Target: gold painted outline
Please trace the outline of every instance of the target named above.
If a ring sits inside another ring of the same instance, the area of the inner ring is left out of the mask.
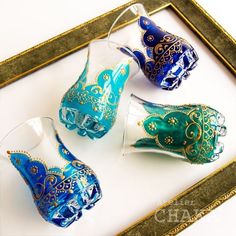
[[[168,7],[170,7],[201,39],[212,51],[228,68],[235,76],[236,74],[236,69],[216,47],[208,40],[206,36],[201,33],[190,21],[177,6],[179,2],[180,5],[181,0],[160,0],[162,6],[158,8],[149,12],[150,15]],[[146,7],[147,2],[151,2],[151,0],[142,0],[138,1],[134,0],[115,9],[97,17],[78,26],[54,37],[46,41],[28,49],[20,53],[1,62],[0,63],[0,67],[8,62],[13,61],[30,52],[31,53],[36,49],[48,44],[55,40],[59,39],[63,36],[97,20],[107,16],[110,14],[114,14],[123,9],[133,4],[138,2],[143,3]],[[0,88],[5,86],[47,65],[58,60],[59,59],[88,45],[91,40],[88,41],[73,48],[59,55],[52,58],[47,61],[11,78],[3,79],[0,78]],[[183,196],[187,193],[192,191],[194,188],[213,176],[215,174],[222,171],[229,165],[236,161],[236,158],[234,160],[215,171],[211,174],[207,176],[194,185],[175,197],[171,200],[152,212],[142,219],[138,221],[139,223],[143,220],[150,216],[157,211],[171,204],[174,200],[178,199]],[[207,17],[207,20],[211,22],[214,27],[218,29],[222,33],[235,45],[236,45],[235,41],[230,34],[223,29],[200,5],[193,0],[189,0],[190,3],[196,7],[201,13],[201,15]],[[225,193],[220,197],[207,206],[210,211],[227,200],[228,199],[236,194],[236,186],[230,191]],[[193,216],[194,221],[180,224],[176,227],[170,230],[167,235],[174,235],[178,233],[200,218],[208,213],[205,211],[199,215]],[[115,31],[135,21],[135,19],[115,27]],[[108,33],[100,34],[98,38],[105,37]],[[135,227],[136,224],[129,227],[126,231],[131,228]],[[3,81],[1,84],[1,79]]]
[[[22,59],[25,54],[32,53],[37,49],[41,47],[51,45],[58,40],[63,39],[63,36],[65,36],[72,32],[75,32],[90,24],[95,24],[97,20],[105,19],[109,19],[109,17],[118,13],[127,7],[135,3],[142,3],[147,7],[147,11],[150,7],[149,14],[151,15],[165,8],[170,7],[201,39],[215,54],[228,68],[236,76],[236,68],[233,62],[234,60],[234,56],[230,55],[228,61],[226,58],[207,38],[207,37],[200,32],[195,25],[190,22],[190,21],[178,7],[177,5],[180,5],[187,0],[161,0],[157,3],[155,3],[155,0],[134,0],[125,4],[110,11],[92,19],[82,24],[52,38],[46,41],[28,49],[20,53],[1,62],[0,63],[0,73],[1,71],[1,67],[15,60]],[[32,67],[30,69],[26,68],[26,70],[19,74],[13,75],[13,77],[6,78],[8,75],[2,78],[0,78],[0,88],[1,88],[45,66],[58,60],[63,57],[72,53],[84,47],[90,43],[95,38],[90,39],[67,51],[48,59],[48,60]],[[207,20],[212,23],[212,25],[222,33],[236,46],[235,40],[197,3],[193,0],[186,1],[192,6],[197,8],[201,13],[202,17],[207,17]],[[115,27],[114,30],[117,30],[135,21],[135,18],[126,22]],[[21,62],[18,61],[16,64],[10,64],[8,70],[15,70],[12,67],[16,66],[16,71],[20,66]],[[96,39],[105,37],[108,33],[102,33],[96,37]],[[156,9],[152,10],[155,6],[159,6]],[[234,48],[231,49],[234,50]]]

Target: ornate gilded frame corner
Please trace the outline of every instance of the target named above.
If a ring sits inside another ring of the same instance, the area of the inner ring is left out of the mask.
[[[177,234],[204,216],[233,196],[236,195],[236,157],[234,160],[214,172],[183,192],[173,198],[149,214],[118,234],[119,236],[144,235],[172,236]]]
[[[121,12],[127,7],[138,2],[142,3],[150,14],[153,14],[165,8],[169,7],[173,9],[180,17],[212,51],[226,66],[235,76],[236,74],[236,48],[235,40],[219,25],[193,0],[138,0],[136,1],[132,1],[117,8],[80,25],[31,48],[1,62],[0,63],[0,88],[1,88],[21,78],[70,54],[88,45],[90,41],[96,38],[100,38],[105,37],[112,23]],[[119,22],[116,29],[122,28],[133,21],[132,15],[128,15],[123,20]]]
[[[112,23],[123,10],[134,3],[142,3],[150,14],[153,14],[168,7],[172,9],[192,30],[233,74],[236,75],[236,42],[211,16],[193,0],[139,0],[132,1],[104,14],[67,31],[31,48],[16,55],[4,61],[0,62],[0,88],[20,79],[27,75],[64,57],[88,45],[90,41],[96,38],[100,38],[105,37]],[[227,165],[218,170],[171,200],[122,232],[118,235],[175,235],[212,210],[234,195],[236,194],[236,158]],[[182,220],[170,221],[166,220],[171,209],[177,211],[176,219],[182,219],[182,213],[186,210],[190,216]],[[117,25],[116,30],[125,26],[134,21],[132,15],[128,15]],[[175,204],[176,202],[188,203],[192,204]],[[161,223],[158,219],[162,219]]]

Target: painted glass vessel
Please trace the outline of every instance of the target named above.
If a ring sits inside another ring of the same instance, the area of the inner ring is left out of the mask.
[[[86,136],[86,135],[92,139],[100,138],[106,134],[112,127],[115,121],[120,98],[126,82],[129,77],[137,73],[139,68],[137,64],[134,62],[133,57],[129,56],[131,52],[125,54],[120,50],[120,46],[106,40],[99,40],[91,43],[89,47],[88,59],[84,69],[78,80],[74,84],[65,94],[61,102],[59,113],[60,121],[70,130],[76,130],[77,133],[82,136]]]
[[[7,155],[11,162],[23,178],[30,189],[36,206],[42,217],[47,221],[61,227],[67,227],[82,216],[82,210],[92,208],[96,202],[100,199],[102,195],[98,179],[92,169],[75,157],[63,144],[53,126],[53,121],[49,118],[32,118],[12,131],[0,142],[0,151],[2,155]]]
[[[125,131],[124,142],[126,153],[131,152],[148,151],[160,153],[164,153],[187,160],[192,163],[202,164],[211,162],[218,159],[219,155],[223,150],[223,144],[218,141],[219,137],[226,135],[226,128],[224,125],[224,116],[220,113],[212,108],[204,105],[183,105],[181,106],[165,105],[156,104],[145,101],[133,95],[132,96],[127,121],[127,126]]]
[[[179,87],[183,79],[186,79],[189,75],[189,71],[195,68],[198,56],[194,49],[187,41],[180,37],[172,34],[159,27],[151,20],[142,4],[134,4],[125,10],[116,20],[110,30],[110,38],[114,40],[111,33],[117,22],[125,18],[125,14],[130,14],[130,10],[138,19],[135,27],[134,25],[131,32],[122,37],[123,43],[127,48],[133,52],[138,59],[139,63],[144,74],[153,84],[163,89],[170,90]],[[124,40],[125,36],[127,40]]]

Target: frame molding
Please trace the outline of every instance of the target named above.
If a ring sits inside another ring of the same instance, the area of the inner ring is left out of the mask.
[[[31,48],[5,60],[0,63],[0,88],[1,88],[27,75],[64,57],[88,45],[93,39],[105,37],[112,23],[123,10],[134,3],[142,3],[150,14],[153,14],[167,7],[171,7],[180,17],[227,67],[236,76],[236,44],[234,39],[211,17],[193,0],[134,0],[104,14],[82,24]],[[127,15],[117,26],[116,29],[121,28],[134,21],[131,15]]]
[[[149,213],[149,214],[118,234],[119,236],[146,235],[158,235],[172,236],[177,234],[222,204],[227,200],[236,195],[236,157],[235,159],[201,180],[183,192],[173,198],[155,210]],[[169,219],[172,217],[173,220]]]
[[[151,15],[165,8],[170,7],[195,33],[219,59],[235,76],[236,74],[236,41],[202,8],[193,0],[134,0],[93,19],[37,45],[12,57],[0,62],[0,88],[8,85],[39,69],[44,67],[88,45],[93,39],[105,37],[112,23],[123,10],[134,3],[142,3]],[[117,235],[175,235],[211,211],[236,194],[236,157],[233,161],[206,177],[199,182],[146,216],[119,234]],[[181,219],[181,213],[186,208],[189,213],[189,217],[182,222],[167,222],[168,210],[178,210],[177,218]],[[132,16],[127,14],[123,21],[119,21],[115,31],[131,23],[135,20]],[[184,201],[193,202],[193,204],[184,205],[173,204],[177,201]],[[165,219],[165,223],[160,223],[156,219]],[[194,209],[199,209],[198,213]]]

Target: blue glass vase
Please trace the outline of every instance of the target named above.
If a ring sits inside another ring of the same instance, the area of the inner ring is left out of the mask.
[[[82,209],[91,209],[94,205],[102,196],[101,190],[98,179],[92,169],[76,158],[63,144],[54,128],[52,119],[48,118],[34,118],[27,121],[10,132],[0,143],[0,153],[4,156],[8,157],[11,162],[23,178],[30,189],[36,206],[42,217],[47,221],[61,227],[67,227],[82,216]]]
[[[189,76],[189,72],[197,66],[198,55],[194,49],[187,41],[180,37],[172,34],[159,27],[151,20],[142,4],[134,4],[123,11],[113,24],[109,32],[109,39],[116,41],[111,35],[114,28],[119,21],[123,21],[127,15],[132,13],[137,18],[137,22],[129,32],[129,33],[123,36],[121,40],[117,40],[124,45],[138,58],[139,63],[144,74],[154,85],[166,90],[170,90],[179,87],[183,79],[185,79]]]
[[[96,40],[89,45],[87,62],[86,63],[84,69],[79,78],[65,94],[62,99],[59,111],[59,117],[61,122],[70,130],[76,130],[77,133],[82,136],[87,136],[93,139],[101,138],[111,129],[115,121],[120,98],[127,80],[132,76],[138,72],[139,68],[138,64],[133,61],[134,55],[130,56],[133,53],[127,50],[126,49],[124,54],[121,49],[123,47],[106,40]]]

